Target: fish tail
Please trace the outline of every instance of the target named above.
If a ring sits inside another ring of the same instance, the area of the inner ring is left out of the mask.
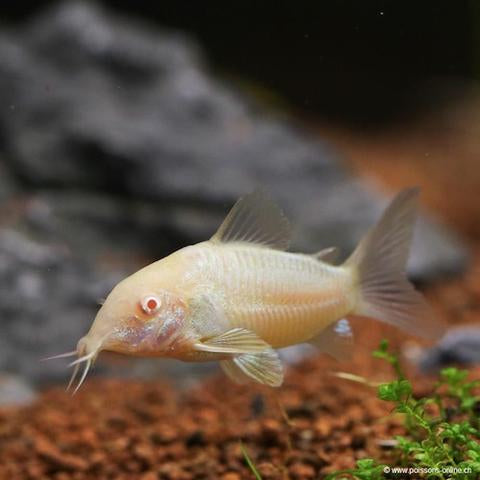
[[[376,319],[395,326],[413,334],[430,339],[440,338],[444,331],[444,326],[436,319],[423,297],[407,279],[406,268],[417,210],[419,188],[410,188],[402,191],[395,197],[378,222],[366,235],[344,265],[352,270],[358,290],[358,299],[352,314]]]

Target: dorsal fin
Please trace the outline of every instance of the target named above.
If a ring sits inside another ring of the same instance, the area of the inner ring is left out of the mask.
[[[331,247],[323,249],[322,250],[312,255],[314,258],[320,261],[331,264],[334,264],[335,262],[338,258],[340,251],[341,250],[337,247]]]
[[[291,237],[291,228],[289,222],[280,209],[267,195],[260,191],[256,191],[241,198],[237,201],[211,240],[211,241],[220,243],[233,242],[247,242],[265,246],[281,250],[286,250],[289,245]]]

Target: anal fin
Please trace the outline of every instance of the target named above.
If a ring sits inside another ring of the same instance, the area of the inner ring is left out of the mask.
[[[336,359],[340,361],[347,361],[351,359],[353,346],[353,334],[349,323],[347,319],[342,319],[329,326],[308,342]]]

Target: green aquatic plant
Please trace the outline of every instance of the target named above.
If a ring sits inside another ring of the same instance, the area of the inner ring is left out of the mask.
[[[253,474],[256,480],[262,480],[262,478],[255,465],[251,459],[249,455],[247,450],[242,442],[240,442],[240,449],[241,447],[242,454],[247,465]]]
[[[383,340],[373,355],[388,362],[395,371],[396,379],[378,386],[378,398],[394,404],[393,412],[403,415],[406,434],[402,436],[397,436],[394,450],[397,460],[396,465],[386,465],[369,458],[357,461],[355,468],[336,472],[327,476],[326,480],[343,479],[374,480],[388,478],[419,478],[444,480],[451,479],[466,480],[480,478],[480,441],[479,418],[480,397],[475,394],[475,390],[480,386],[480,380],[468,381],[468,371],[451,368],[443,369],[431,395],[420,398],[414,397],[411,382],[406,379],[397,356],[389,351],[388,341]]]
[[[382,480],[386,477],[384,476],[386,465],[378,464],[375,460],[368,458],[356,460],[356,468],[344,470],[330,474],[325,477],[325,480],[333,479],[342,480],[355,478],[359,480]]]

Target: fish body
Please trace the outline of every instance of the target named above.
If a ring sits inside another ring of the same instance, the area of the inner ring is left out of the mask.
[[[243,328],[254,332],[273,348],[280,348],[308,341],[327,326],[350,312],[355,302],[354,277],[348,269],[333,266],[318,260],[311,256],[275,250],[252,244],[233,243],[219,244],[204,242],[180,252],[187,257],[185,274],[187,281],[181,287],[184,292],[189,292],[189,300],[198,299],[214,305],[224,322],[220,328]],[[203,319],[200,307],[198,318],[190,318],[191,326],[204,336],[212,334],[207,319]]]
[[[227,375],[238,383],[250,380],[277,387],[283,382],[283,369],[275,349],[307,342],[338,358],[344,358],[352,348],[352,334],[346,317],[351,315],[371,317],[432,339],[441,336],[444,327],[433,319],[426,304],[406,278],[405,269],[415,216],[417,189],[408,189],[398,195],[375,227],[370,230],[350,257],[341,265],[332,265],[333,249],[325,249],[314,255],[286,252],[290,237],[290,227],[282,212],[263,194],[254,193],[239,200],[211,240],[183,248],[127,277],[114,288],[99,311],[90,331],[78,343],[76,352],[80,358],[71,364],[77,366],[86,361],[81,384],[98,353],[103,349],[131,355],[171,357],[186,361],[218,361]]]

